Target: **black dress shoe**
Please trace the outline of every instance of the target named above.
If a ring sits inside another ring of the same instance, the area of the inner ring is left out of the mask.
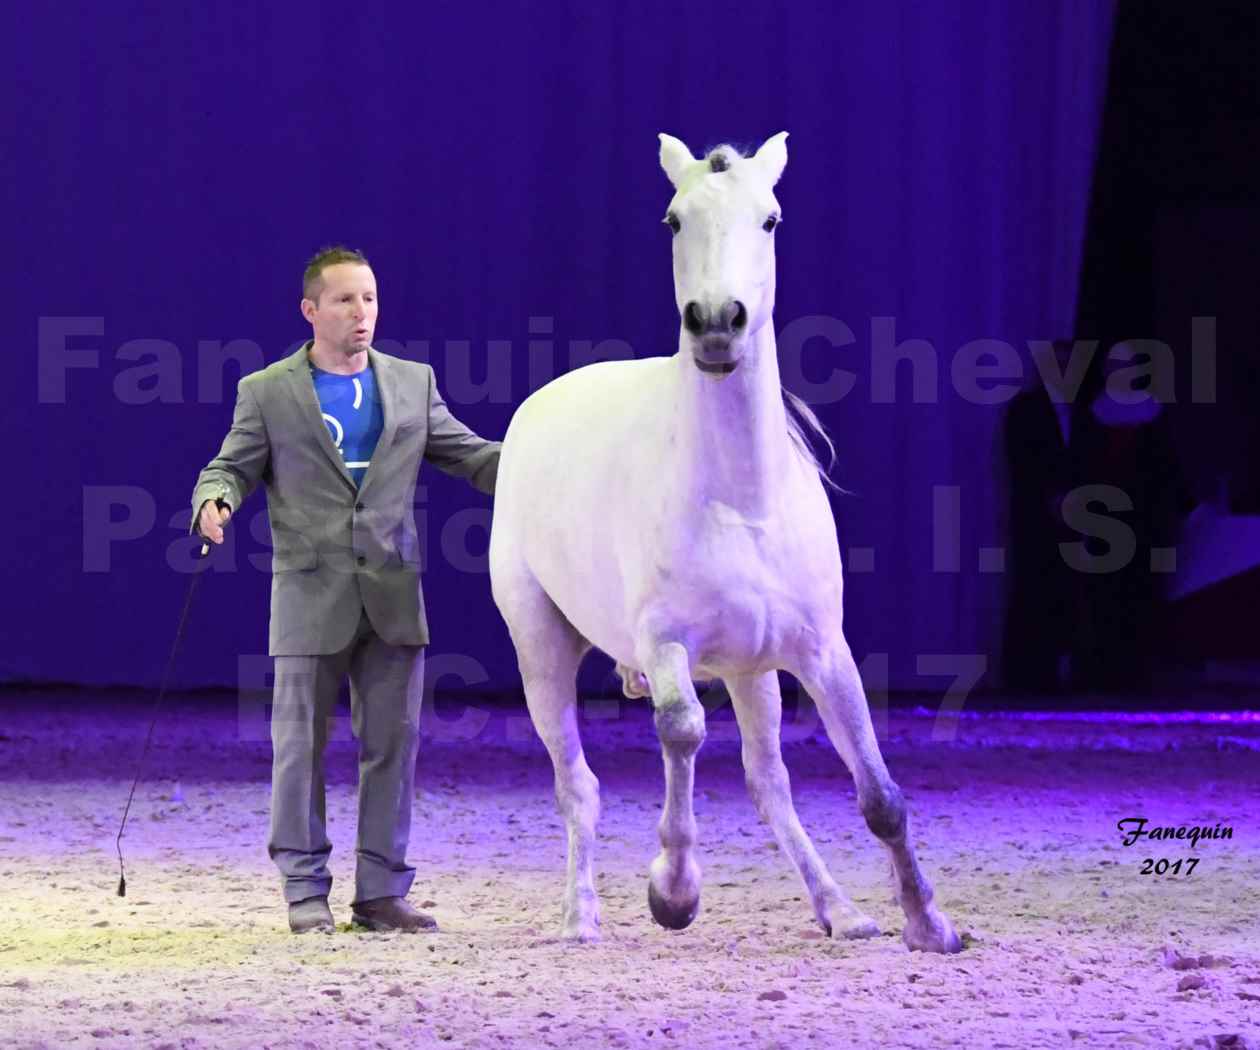
[[[291,932],[298,934],[314,931],[330,934],[334,932],[335,926],[326,896],[317,896],[288,904],[289,924]]]
[[[438,924],[431,916],[418,911],[402,897],[384,897],[352,904],[353,926],[375,932],[385,932],[397,930],[412,933],[424,931],[435,932]]]

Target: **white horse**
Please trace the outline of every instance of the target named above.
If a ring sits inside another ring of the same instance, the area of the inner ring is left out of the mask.
[[[504,438],[489,554],[494,597],[511,633],[534,726],[554,763],[557,801],[569,835],[562,936],[583,941],[598,937],[599,905],[591,869],[599,805],[598,782],[586,762],[578,729],[574,676],[584,655],[594,645],[617,660],[627,695],[651,696],[665,764],[666,796],[659,828],[662,850],[649,867],[649,905],[655,920],[680,930],[697,916],[700,892],[693,799],[694,757],[705,736],[704,712],[692,680],[722,678],[730,693],[740,730],[747,783],[757,809],[799,871],[820,924],[829,935],[860,939],[880,932],[836,884],[797,818],[780,749],[781,698],[775,669],[786,669],[804,685],[819,709],[829,735],[854,777],[861,813],[892,854],[896,896],[907,918],[903,939],[911,949],[953,953],[961,940],[937,908],[907,837],[905,805],[878,749],[858,671],[842,632],[842,570],[834,524],[816,461],[783,400],[771,320],[775,291],[774,229],[781,217],[773,189],[786,164],[786,133],[779,133],[748,158],[725,146],[698,161],[680,140],[661,134],[660,163],[676,190],[664,221],[672,228],[675,293],[681,321],[678,352],[668,357],[598,363],[569,372],[531,395],[517,411]],[[806,406],[792,400],[812,428],[819,426]]]

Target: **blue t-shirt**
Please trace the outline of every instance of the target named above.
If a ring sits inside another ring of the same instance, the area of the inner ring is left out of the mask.
[[[361,484],[383,428],[383,411],[375,380],[373,369],[369,367],[354,375],[341,375],[324,371],[311,364],[313,380],[322,415],[334,444],[341,453],[350,474],[356,485]]]

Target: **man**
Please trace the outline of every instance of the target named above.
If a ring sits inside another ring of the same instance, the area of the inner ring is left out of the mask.
[[[192,498],[195,531],[218,545],[226,524],[260,480],[266,488],[273,544],[270,651],[275,660],[272,730],[273,774],[269,854],[280,869],[292,932],[331,931],[323,758],[329,722],[343,677],[350,676],[353,730],[359,742],[359,806],[353,923],[367,929],[416,931],[437,925],[404,900],[416,872],[406,864],[427,629],[419,581],[418,540],[412,507],[420,459],[492,493],[501,445],[482,439],[454,418],[438,393],[431,367],[382,354],[371,347],[379,305],[374,274],[363,254],[338,247],[319,252],[304,271],[301,310],[314,334],[296,353],[240,380],[233,424],[218,454],[199,475]]]

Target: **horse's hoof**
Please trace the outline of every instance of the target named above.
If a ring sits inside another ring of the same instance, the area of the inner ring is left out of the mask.
[[[902,936],[903,941],[911,951],[921,951],[945,954],[953,954],[962,950],[962,941],[947,918],[934,908],[928,907],[922,915],[908,920]]]
[[[856,907],[845,894],[838,892],[825,893],[821,898],[814,902],[816,919],[826,935],[834,939],[865,939],[879,936],[880,930],[875,921]]]
[[[831,923],[824,920],[821,924],[825,932],[834,939],[845,939],[854,940],[874,938],[880,935],[880,929],[874,920],[860,912]]]
[[[669,902],[659,894],[654,884],[649,880],[648,895],[649,907],[654,920],[665,929],[682,930],[689,926],[698,914],[700,901],[698,894],[694,899],[679,906]]]
[[[560,939],[572,943],[593,943],[600,940],[600,918],[598,901],[593,893],[579,894],[562,908]]]
[[[567,943],[580,944],[591,944],[599,942],[601,937],[597,924],[571,925],[566,924],[561,930],[561,939]]]

